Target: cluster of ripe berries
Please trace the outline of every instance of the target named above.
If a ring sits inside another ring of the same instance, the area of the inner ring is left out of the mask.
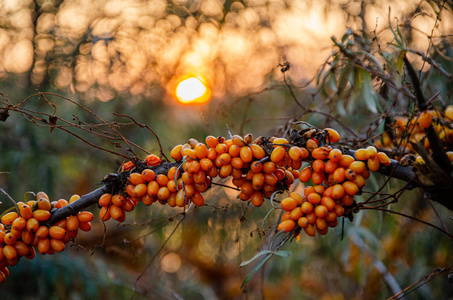
[[[330,146],[324,146],[313,149],[308,157],[310,165],[301,170],[299,177],[300,181],[306,183],[311,180],[314,186],[306,186],[302,195],[293,192],[286,198],[281,201],[281,207],[285,212],[278,227],[279,231],[289,232],[297,227],[297,231],[304,230],[307,235],[314,236],[317,232],[322,235],[327,233],[329,227],[335,227],[338,223],[337,218],[343,216],[346,209],[354,204],[354,198],[365,184],[365,180],[370,177],[370,171],[374,172],[380,169],[381,164],[387,166],[391,164],[389,157],[384,152],[378,152],[374,146],[370,146],[365,149],[359,149],[355,152],[354,157]]]
[[[79,229],[83,231],[90,231],[93,214],[85,210],[75,215],[70,216],[48,227],[44,223],[51,217],[51,213],[79,199],[81,197],[75,194],[70,198],[69,202],[63,199],[57,201],[51,202],[48,196],[43,192],[37,192],[37,200],[32,200],[25,202],[18,202],[14,208],[16,209],[7,213],[1,217],[0,230],[0,283],[2,283],[9,274],[8,266],[15,266],[23,256],[32,260],[36,254],[36,250],[41,254],[52,254],[63,251],[66,243],[77,236]]]
[[[375,144],[378,148],[383,148],[391,150],[398,150],[399,153],[417,155],[417,151],[413,148],[412,143],[421,143],[423,147],[429,151],[430,146],[424,130],[432,125],[447,150],[447,154],[451,162],[453,162],[453,134],[453,104],[446,107],[445,112],[426,110],[420,113],[416,116],[412,118],[401,116],[396,117],[393,125],[387,126],[393,130],[384,132],[381,139],[377,140]],[[419,156],[416,156],[416,161],[420,163],[424,163],[423,159]],[[395,157],[395,159],[399,159],[403,157]]]
[[[273,137],[269,138],[260,137],[254,140],[251,133],[243,137],[235,135],[228,139],[221,137],[208,136],[203,144],[191,138],[186,144],[175,146],[170,153],[175,163],[166,162],[154,155],[149,155],[144,162],[128,162],[123,165],[123,171],[128,172],[129,179],[124,189],[117,194],[104,194],[99,200],[101,220],[107,220],[112,218],[120,222],[124,221],[126,212],[131,211],[140,201],[147,205],[157,202],[171,206],[184,207],[191,202],[197,206],[202,206],[205,201],[202,193],[209,188],[213,179],[217,177],[224,178],[231,177],[232,184],[238,188],[240,200],[251,202],[256,207],[262,206],[265,198],[271,198],[274,192],[288,190],[292,183],[298,179],[305,184],[310,181],[313,185],[305,188],[303,195],[294,192],[281,201],[281,207],[285,212],[278,227],[279,231],[289,232],[295,229],[299,231],[303,228],[308,235],[315,236],[316,230],[321,234],[327,233],[328,227],[337,226],[337,218],[344,215],[345,209],[354,204],[354,196],[359,193],[370,173],[378,170],[382,164],[387,166],[391,163],[386,153],[378,152],[374,146],[357,150],[353,156],[349,155],[349,151],[332,148],[331,143],[337,143],[341,136],[334,130],[329,128],[324,130],[310,129],[299,132],[294,131],[289,139]],[[310,164],[302,169],[303,162]]]

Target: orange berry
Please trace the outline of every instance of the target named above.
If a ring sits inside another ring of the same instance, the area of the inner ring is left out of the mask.
[[[77,214],[77,218],[79,221],[80,222],[91,222],[93,219],[94,218],[92,213],[87,211],[82,211]]]
[[[10,245],[5,245],[2,250],[3,252],[4,257],[9,260],[13,260],[13,259],[17,258],[17,251],[14,246]]]
[[[288,150],[288,155],[292,160],[296,161],[300,161],[304,158],[304,154],[300,148],[301,147],[293,146]]]
[[[36,196],[37,200],[41,199],[45,199],[50,200],[50,199],[46,193],[42,191],[41,191],[37,193]]]
[[[370,171],[375,172],[379,170],[380,164],[379,160],[377,156],[372,157],[374,158],[369,158],[367,161],[367,166]]]
[[[110,193],[105,193],[99,198],[98,202],[101,207],[106,207],[110,204],[112,196]]]
[[[115,206],[117,205],[112,205],[109,209],[110,216],[114,219],[118,221],[122,219],[123,217],[124,212],[121,207]]]
[[[226,144],[224,143],[221,143],[217,144],[215,148],[217,153],[219,154],[226,153],[228,152],[228,148]]]
[[[50,240],[46,238],[41,238],[43,239],[39,239],[37,247],[40,254],[45,254],[49,252],[50,248]]]
[[[164,174],[160,174],[158,175],[157,175],[155,180],[159,185],[159,186],[163,187],[167,185],[169,178]]]
[[[102,221],[108,221],[111,217],[110,212],[108,207],[102,207],[99,213],[99,216]],[[80,223],[79,226],[80,228]]]
[[[120,206],[124,203],[125,199],[122,195],[117,194],[112,197],[111,196],[111,201],[114,205],[119,206]]]
[[[356,150],[355,154],[355,158],[360,161],[366,160],[367,158],[367,150],[362,148],[357,150]]]
[[[216,159],[217,155],[216,149],[214,148],[210,148],[209,147],[207,156],[206,158],[212,161],[214,161]]]
[[[313,236],[312,237],[316,235],[315,227],[311,224],[308,224],[307,226],[303,228],[305,233],[309,236]]]
[[[348,181],[347,181],[342,184],[344,188],[345,193],[349,195],[353,196],[357,194],[359,190],[358,186],[354,182]]]
[[[315,205],[320,203],[321,199],[321,197],[318,193],[314,192],[315,193],[311,193],[307,196],[307,200],[311,203]]]
[[[199,192],[198,191],[193,194],[191,198],[192,203],[197,206],[203,206],[205,201],[203,195]]]
[[[299,194],[296,192],[291,192],[289,196],[294,199],[295,199],[298,204],[299,205],[303,203],[303,197]]]
[[[65,249],[65,245],[63,241],[60,239],[51,239],[50,242],[50,247],[57,252],[61,252]]]
[[[240,151],[241,147],[237,145],[233,144],[235,145],[230,146],[228,150],[228,154],[232,157],[238,157],[240,155]]]
[[[377,159],[378,157],[379,162],[386,166],[389,166],[391,163],[390,158],[387,156],[388,155],[382,152],[378,152],[376,155]]]
[[[289,219],[290,220],[286,220],[280,223],[278,227],[278,231],[282,231],[286,233],[289,232],[290,232],[294,229],[296,224],[295,223],[293,220]]]
[[[16,243],[17,239],[17,238],[14,233],[10,232],[7,232],[4,236],[4,241],[3,241],[5,244],[12,245]]]
[[[340,184],[335,184],[332,190],[332,198],[335,199],[340,199],[344,196],[345,192],[345,191],[344,187]]]
[[[257,190],[261,189],[264,184],[264,174],[262,173],[256,173],[255,175],[254,173],[252,180],[252,184],[254,189]]]
[[[83,231],[87,232],[87,231],[91,230],[91,222],[79,222],[79,228]],[[110,214],[109,217],[110,219]]]
[[[303,216],[303,212],[301,207],[297,207],[290,211],[290,216],[292,220],[296,221]]]
[[[337,216],[338,217],[339,217],[343,216],[345,211],[343,207],[344,206],[342,206],[338,204],[336,204],[333,211],[334,211]]]
[[[234,135],[232,138],[232,143],[237,146],[242,147],[246,145],[245,141],[244,140],[241,136],[237,135]]]
[[[330,161],[335,162],[339,162],[341,160],[342,154],[341,150],[337,149],[332,149],[329,153],[328,158],[329,156]]]
[[[129,180],[131,184],[136,185],[140,184],[145,182],[145,181],[140,173],[133,173],[131,174],[130,175]]]
[[[271,154],[271,156],[270,158],[272,162],[277,163],[281,162],[285,157],[286,156],[286,152],[284,148],[279,146],[275,147],[277,148],[274,148]]]
[[[26,227],[27,221],[26,219],[22,217],[19,217],[15,219],[12,224],[12,228],[15,230],[20,231],[24,229]]]
[[[428,110],[424,110],[420,115],[417,121],[418,124],[421,128],[426,129],[431,126],[432,120],[432,112]]]
[[[211,171],[213,167],[214,166],[212,161],[211,160],[207,158],[202,158],[204,159],[201,159],[199,163],[200,163],[200,168],[206,172]]]
[[[218,138],[215,137],[210,135],[211,136],[207,136],[205,140],[208,147],[213,148],[215,148],[217,146],[218,142]]]
[[[49,219],[51,215],[49,211],[41,209],[40,209],[33,211],[33,218],[34,218],[41,222]]]
[[[377,149],[373,146],[369,146],[365,149],[366,151],[366,155],[368,159],[372,158],[374,159],[377,153]]]
[[[195,147],[195,151],[198,159],[206,158],[208,153],[208,149],[207,149],[206,145],[202,144],[203,143],[198,143]]]
[[[306,214],[310,214],[313,210],[314,207],[312,203],[308,202],[303,202],[301,206],[301,208],[302,212]]]
[[[67,219],[67,230],[70,232],[76,232],[78,230],[79,222],[78,218],[75,216],[69,216]]]
[[[262,205],[264,200],[263,195],[261,192],[262,191],[254,191],[250,196],[250,200],[252,204],[256,207],[258,207]]]
[[[320,160],[321,159],[316,159],[316,160],[312,162],[312,168],[314,172],[323,173],[325,169],[325,165],[324,161]]]
[[[22,203],[17,206],[19,206],[20,216],[26,219],[27,220],[31,218],[32,216],[32,210],[30,206],[24,203]]]
[[[256,144],[252,144],[251,146],[250,144],[250,149],[252,153],[253,157],[254,157],[259,160],[265,157],[266,155],[265,151],[264,150],[261,146]]]
[[[153,166],[160,165],[162,161],[162,159],[157,156],[153,154],[149,154],[145,159],[146,162],[148,166]]]
[[[296,208],[298,204],[296,200],[295,199],[291,197],[286,197],[288,198],[284,198],[281,202],[280,201],[281,207],[284,211],[291,211],[295,208]]]
[[[186,148],[182,150],[182,156],[185,157],[189,158],[193,160],[197,159],[197,155],[195,150],[190,148]]]
[[[268,161],[263,164],[263,170],[261,170],[265,173],[273,173],[277,170],[276,165],[275,163],[271,161]]]
[[[334,200],[330,197],[323,197],[321,200],[321,205],[323,205],[329,210],[327,211],[332,211],[334,208],[336,204]]]
[[[253,155],[251,149],[247,146],[243,146],[245,147],[241,147],[240,152],[240,156],[241,160],[245,163],[248,163],[252,161],[253,157]]]
[[[345,169],[341,167],[335,170],[333,174],[333,178],[336,183],[342,183],[345,179]]]
[[[356,173],[358,174],[363,172],[366,168],[366,166],[364,162],[362,161],[354,161],[349,165],[349,169],[350,169]]]
[[[335,130],[331,128],[325,128],[327,129],[324,129],[328,131],[328,135],[330,142],[335,143],[336,143],[340,140],[340,136],[338,132]]]
[[[312,175],[312,168],[309,166],[301,170],[299,177],[299,180],[304,183],[309,181],[311,179]]]
[[[1,222],[5,225],[11,225],[15,219],[19,217],[19,214],[16,212],[10,212],[6,214],[1,218]]]
[[[228,164],[221,167],[218,174],[220,178],[225,178],[231,175],[233,168],[231,164]]]
[[[150,169],[146,169],[142,171],[141,176],[144,181],[148,181],[149,182],[155,180],[155,178],[156,176],[154,171]]]
[[[318,218],[325,218],[328,212],[327,206],[326,208],[324,205],[319,205],[317,206],[316,206],[314,210],[315,214],[317,217]]]
[[[181,152],[183,145],[176,145],[171,151],[170,156],[176,161],[180,161],[182,158],[183,157]]]
[[[305,228],[309,225],[308,220],[306,217],[303,217],[299,218],[297,222],[299,226],[299,227],[304,228]]]
[[[20,256],[26,256],[28,254],[29,250],[28,246],[23,242],[22,241],[18,241],[12,246],[14,246],[19,257]]]
[[[338,167],[338,162],[335,162],[329,159],[329,160],[326,161],[325,165],[325,169],[324,171],[329,174],[333,174],[333,173]]]
[[[273,146],[274,148],[277,147],[279,145],[284,145],[289,144],[289,141],[285,138],[276,138],[271,142],[275,145]]]
[[[183,189],[181,189],[177,192],[175,201],[177,206],[180,207],[184,207],[187,203],[187,197],[185,197],[185,193]]]
[[[49,233],[49,228],[45,226],[40,226],[36,232],[35,235],[36,238],[41,239],[47,238],[47,237]]]
[[[66,230],[63,228],[56,226],[51,226],[49,229],[49,235],[54,239],[62,239],[64,238],[66,234]]]
[[[304,188],[304,193],[305,197],[309,197],[307,196],[311,194],[311,193],[315,193],[316,192],[313,186],[308,186]]]
[[[288,220],[292,219],[290,217],[290,213],[289,211],[284,213],[283,213],[281,218],[281,222],[286,221],[284,220]]]
[[[314,149],[311,154],[314,159],[324,160],[327,159],[329,152],[325,147],[319,147]]]
[[[324,173],[313,172],[312,175],[312,179],[311,177],[313,184],[317,185],[322,184],[325,178]]]
[[[26,227],[29,232],[36,232],[38,230],[39,226],[40,225],[38,220],[34,218],[31,218],[27,220],[27,222]]]
[[[321,235],[321,231],[322,232],[328,228],[328,226],[326,220],[322,218],[319,218],[316,220],[315,227]]]
[[[352,156],[348,155],[342,155],[340,162],[339,160],[339,165],[344,168],[348,168],[351,163],[355,161],[355,160]]]

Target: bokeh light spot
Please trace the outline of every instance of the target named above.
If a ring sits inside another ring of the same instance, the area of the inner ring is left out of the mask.
[[[204,79],[199,76],[191,76],[182,80],[181,80],[177,86],[176,91],[176,96],[179,102],[186,104],[195,103],[201,104],[209,101],[211,97],[211,90]]]

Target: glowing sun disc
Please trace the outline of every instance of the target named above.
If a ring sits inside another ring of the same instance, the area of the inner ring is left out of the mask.
[[[194,103],[204,103],[210,100],[211,92],[209,88],[206,84],[201,78],[193,76],[183,80],[179,83],[176,89],[176,95],[178,99],[181,103],[187,103],[185,104]]]

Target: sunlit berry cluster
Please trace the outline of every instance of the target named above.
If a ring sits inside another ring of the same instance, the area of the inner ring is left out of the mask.
[[[358,194],[365,184],[365,180],[370,177],[370,171],[378,171],[381,165],[387,166],[392,163],[385,153],[379,152],[372,146],[357,150],[354,157],[330,146],[315,147],[306,159],[311,164],[300,171],[299,180],[305,183],[311,181],[314,186],[306,186],[302,195],[293,192],[286,198],[281,201],[281,207],[285,212],[278,227],[279,231],[289,232],[298,227],[303,229],[307,235],[314,236],[317,232],[322,235],[327,233],[329,227],[335,227],[338,223],[337,218],[344,215],[345,209],[354,204],[354,196]]]
[[[80,212],[76,215],[70,216],[52,225],[47,226],[43,224],[51,217],[51,213],[79,199],[79,195],[74,195],[70,198],[69,202],[63,199],[51,202],[48,196],[43,192],[37,192],[37,200],[32,200],[25,202],[18,202],[12,211],[4,213],[1,218],[0,229],[0,283],[4,281],[6,277],[9,273],[8,266],[15,266],[23,256],[32,260],[36,254],[36,250],[41,254],[52,254],[63,251],[66,243],[77,236],[79,230],[90,231],[93,214],[87,211]]]
[[[147,205],[157,202],[171,206],[183,207],[192,202],[195,206],[202,206],[205,201],[202,193],[210,187],[213,180],[218,177],[223,179],[231,177],[231,182],[239,191],[238,199],[249,201],[256,207],[261,206],[266,198],[275,199],[276,192],[286,192],[297,178],[304,183],[311,182],[312,186],[306,186],[302,195],[294,192],[281,201],[281,207],[285,212],[278,227],[279,231],[287,232],[304,230],[311,237],[317,233],[326,234],[329,227],[335,227],[338,223],[337,218],[343,216],[346,209],[354,205],[354,196],[360,193],[371,171],[378,171],[381,165],[389,166],[390,161],[389,157],[372,146],[352,152],[332,147],[332,143],[337,143],[341,136],[334,130],[329,128],[323,130],[313,129],[294,131],[288,139],[277,137],[266,138],[260,137],[254,140],[251,133],[243,137],[235,135],[230,138],[208,136],[203,144],[192,138],[186,144],[175,146],[170,153],[175,163],[162,162],[156,155],[150,155],[143,161],[127,162],[123,166],[123,171],[128,172],[128,180],[123,190],[116,194],[104,194],[99,200],[100,210],[100,218],[105,221],[112,218],[120,222],[124,221],[126,212],[131,211],[140,201]],[[302,169],[303,163],[309,165]]]

